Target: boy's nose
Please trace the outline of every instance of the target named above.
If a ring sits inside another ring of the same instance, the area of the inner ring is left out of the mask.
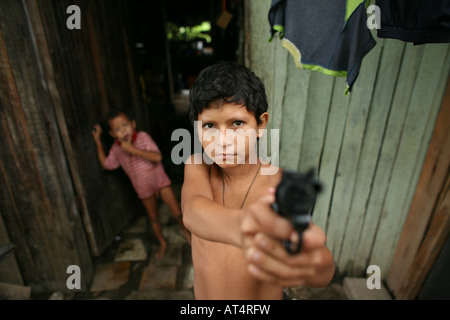
[[[231,146],[234,142],[234,136],[230,130],[224,129],[222,130],[220,130],[219,139],[219,145],[224,146],[222,147]]]

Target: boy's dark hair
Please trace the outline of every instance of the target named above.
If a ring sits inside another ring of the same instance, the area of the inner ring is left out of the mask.
[[[120,108],[114,108],[110,110],[106,116],[105,121],[105,126],[106,124],[107,128],[110,128],[110,121],[119,116],[120,115],[124,115],[130,120],[134,120],[130,112]]]
[[[236,103],[244,105],[248,111],[253,113],[259,125],[261,121],[260,116],[269,109],[264,85],[260,79],[251,71],[246,67],[233,62],[220,62],[205,68],[201,71],[198,78],[193,85],[190,91],[190,118],[192,122],[197,120],[199,115],[203,110],[211,107],[210,102],[221,100],[230,103]]]

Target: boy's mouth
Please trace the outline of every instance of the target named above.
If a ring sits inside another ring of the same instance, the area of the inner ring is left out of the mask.
[[[217,154],[216,157],[222,158],[224,159],[233,157],[237,156],[234,154]]]

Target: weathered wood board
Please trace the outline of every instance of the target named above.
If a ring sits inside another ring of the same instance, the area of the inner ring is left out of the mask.
[[[373,33],[378,45],[364,58],[360,73],[351,94],[345,97],[345,79],[328,76],[295,67],[292,56],[283,50],[281,42],[277,37],[267,42],[270,36],[267,15],[271,3],[267,1],[249,1],[249,27],[251,34],[247,64],[265,83],[269,101],[269,128],[280,129],[280,167],[304,171],[311,167],[316,167],[325,189],[316,202],[312,220],[327,232],[327,246],[332,250],[339,271],[350,276],[364,276],[368,266],[373,263],[381,267],[383,280],[387,277],[404,224],[416,189],[441,103],[450,68],[449,44],[428,44],[415,46],[409,43],[391,39],[380,39]]]
[[[92,256],[99,256],[109,245],[114,238],[143,208],[124,171],[105,172],[100,168],[91,132],[94,124],[101,122],[111,107],[123,107],[134,112],[140,130],[147,130],[148,119],[143,108],[135,70],[131,57],[133,45],[129,36],[129,7],[125,1],[47,0],[22,1],[6,0],[0,2],[0,130],[4,138],[0,153],[0,211],[8,238],[17,248],[14,255],[20,270],[24,284],[33,288],[33,293],[66,289],[67,266],[79,265],[82,272],[82,286],[86,287],[93,275]],[[67,7],[77,4],[81,9],[81,29],[69,30],[66,24],[68,18]]]

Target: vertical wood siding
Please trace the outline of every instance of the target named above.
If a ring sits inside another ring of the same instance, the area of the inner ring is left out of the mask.
[[[52,96],[55,106],[55,112],[60,116],[59,121],[62,136],[72,174],[80,208],[93,255],[97,256],[101,254],[117,234],[142,207],[129,180],[121,169],[111,172],[104,172],[98,163],[96,151],[91,132],[94,124],[102,121],[110,108],[122,107],[133,112],[136,117],[138,129],[145,130],[148,120],[144,114],[145,110],[142,106],[142,102],[136,92],[137,87],[134,66],[130,64],[131,56],[128,48],[132,45],[128,36],[127,26],[131,28],[130,22],[125,20],[128,8],[124,1],[114,0],[103,0],[91,1],[81,0],[74,2],[69,0],[57,1],[36,1],[42,20],[43,30],[49,54],[48,58],[53,70],[55,87],[58,98]],[[80,6],[82,17],[82,30],[70,30],[65,27],[68,16],[65,9],[72,4]],[[104,148],[106,153],[111,146],[105,143]],[[104,131],[104,138],[109,135]]]
[[[0,131],[2,138],[0,153],[0,213],[7,235],[2,235],[0,241],[11,241],[17,248],[14,254],[25,285],[32,287],[33,293],[66,290],[67,267],[74,264],[81,267],[82,290],[86,288],[93,274],[92,255],[99,256],[116,236],[142,208],[129,180],[122,171],[104,172],[98,163],[96,151],[91,132],[94,124],[101,121],[111,107],[120,106],[134,111],[140,129],[146,130],[148,121],[138,91],[135,71],[131,58],[131,40],[128,36],[130,24],[126,12],[129,8],[125,1],[113,0],[57,0],[1,0],[0,5]],[[82,11],[82,30],[70,30],[66,28],[67,7],[73,4],[79,5]],[[0,271],[0,279],[6,275]]]
[[[64,148],[59,137],[58,126],[43,76],[42,63],[39,58],[27,15],[27,10],[19,1],[0,1],[0,8],[0,125],[3,143],[0,150],[0,211],[9,239],[17,247],[15,254],[25,285],[32,287],[33,292],[37,292],[65,288],[67,266],[74,264],[82,266],[85,277],[81,282],[84,287],[92,273],[92,265],[89,253],[89,248],[83,229],[81,219],[74,200],[75,196],[68,167],[64,157]]]
[[[318,72],[296,69],[292,56],[281,45],[281,41],[275,38],[269,44],[269,25],[266,18],[271,1],[248,1],[249,8],[249,66],[265,83],[269,101],[271,128],[280,128],[280,167],[303,171],[314,166],[325,186],[325,190],[317,201],[312,220],[325,230],[328,238],[327,244],[332,251],[340,272],[356,276],[364,275],[368,265],[374,264],[380,266],[383,278],[387,276],[393,257],[396,245],[404,224],[422,168],[450,70],[450,44],[430,44],[417,46],[397,40],[376,38],[377,46],[364,58],[360,74],[351,94],[345,97],[345,79],[328,76]]]

